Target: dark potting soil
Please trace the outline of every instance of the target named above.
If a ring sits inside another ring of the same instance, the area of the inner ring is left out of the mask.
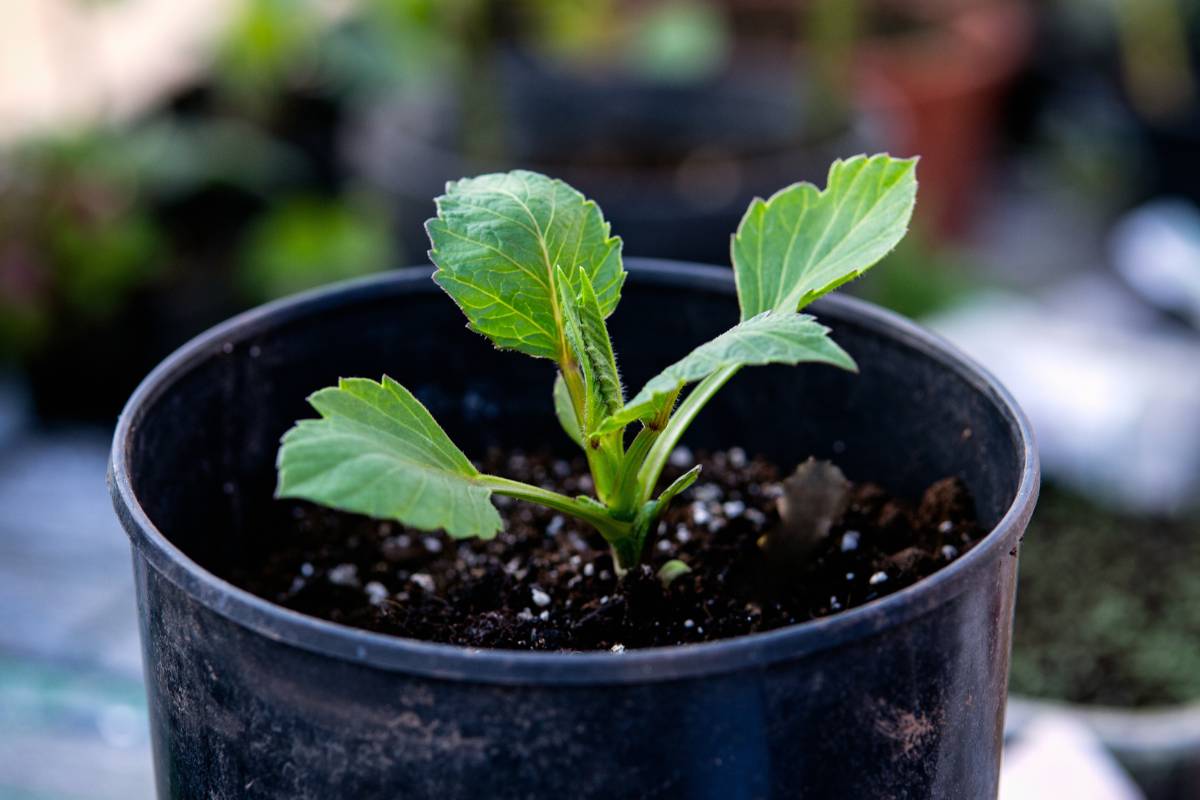
[[[675,500],[648,542],[643,567],[617,579],[606,543],[586,526],[546,508],[494,496],[507,527],[493,541],[459,540],[299,502],[278,502],[262,525],[269,538],[261,554],[235,566],[226,577],[263,598],[304,613],[387,634],[466,646],[540,650],[615,650],[706,641],[773,629],[842,611],[906,587],[958,557],[981,538],[970,497],[957,479],[939,480],[912,504],[869,484],[852,485],[845,512],[814,550],[792,563],[781,557],[767,558],[758,541],[778,526],[782,475],[774,465],[735,449],[703,455],[700,481]],[[588,493],[592,486],[582,457],[573,461],[515,453],[492,453],[482,466],[489,471],[572,494]],[[670,559],[682,559],[692,570],[664,586],[655,572]],[[678,451],[671,460],[687,466],[691,456]],[[682,470],[671,467],[665,477],[672,478]]]
[[[1013,691],[1032,696],[1084,704],[1129,707],[1161,706],[1200,701],[1200,517],[1170,520],[1112,512],[1051,485],[1043,488],[1036,513],[1022,548],[1010,686]]]

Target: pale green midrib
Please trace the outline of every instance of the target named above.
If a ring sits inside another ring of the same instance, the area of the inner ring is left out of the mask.
[[[506,333],[493,331],[488,325],[486,333],[502,338],[507,342],[537,350],[540,355],[557,358],[563,351],[561,315],[558,311],[553,268],[561,259],[562,251],[573,239],[575,252],[573,264],[577,264],[586,236],[587,226],[597,215],[598,245],[589,265],[582,265],[590,283],[611,258],[618,239],[610,236],[610,226],[599,216],[595,202],[579,195],[579,213],[573,215],[557,245],[555,258],[550,257],[551,238],[563,196],[573,201],[578,193],[561,181],[549,178],[550,217],[544,225],[529,203],[532,192],[528,178],[521,170],[499,176],[498,181],[482,186],[474,179],[456,183],[439,203],[439,210],[476,210],[503,222],[515,225],[533,237],[542,261],[540,270],[526,265],[492,243],[453,230],[445,212],[435,230],[457,240],[480,247],[504,260],[546,292],[551,304],[550,320],[546,320],[527,312],[494,291],[472,281],[469,274],[451,266],[440,268],[453,280],[488,298],[495,307],[505,309],[534,328],[533,334],[516,331]],[[624,273],[617,265],[612,276],[597,293],[603,300],[601,310],[610,314],[619,294],[612,289],[619,286]],[[486,203],[489,197],[505,198],[523,212],[530,224],[495,209]],[[466,308],[478,311],[487,310],[474,304],[460,303]]]
[[[333,476],[366,466],[374,473],[371,479],[348,491],[340,492],[334,502],[343,506],[352,506],[348,499],[364,496],[366,489],[381,482],[383,478],[403,474],[419,476],[424,482],[435,478],[449,494],[457,494],[475,488],[487,491],[487,487],[481,476],[468,476],[383,452],[364,452],[332,463],[300,478],[291,477],[285,460],[280,469],[281,480],[280,497],[306,497],[323,494],[324,482]]]
[[[544,224],[528,204],[531,193],[530,185],[522,174],[513,174],[511,178],[519,183],[524,192],[524,199],[511,190],[498,187],[464,193],[483,199],[492,194],[508,198],[522,210],[528,218],[532,227],[483,205],[462,203],[469,207],[476,208],[517,225],[533,236],[541,255],[543,276],[536,270],[519,266],[523,273],[529,276],[546,291],[551,307],[551,315],[555,330],[551,331],[490,292],[483,293],[509,308],[528,321],[555,344],[556,357],[561,359],[568,349],[555,271],[558,267],[562,251],[569,239],[574,239],[575,245],[574,263],[578,263],[592,202],[586,200],[579,205],[581,210],[559,241],[555,258],[551,258],[549,248],[561,193],[572,191],[559,181],[551,180],[550,213]],[[611,242],[606,235],[601,240],[606,249],[604,256],[595,266],[593,272],[598,272],[611,253]],[[460,240],[469,241],[500,253],[488,244],[459,235]],[[593,276],[585,266],[581,266],[590,283]],[[503,253],[508,262],[518,265],[517,260]]]
[[[519,271],[537,282],[542,283],[536,273],[504,251],[489,243],[457,232],[443,221],[439,220],[442,224],[442,230],[451,237],[483,248],[495,254],[511,264]],[[454,276],[460,274],[456,267],[439,267]]]
[[[590,273],[585,265],[579,265],[579,256],[585,237],[585,230],[596,203],[585,197],[579,205],[583,213],[578,215],[560,241],[554,259],[550,258],[547,245],[551,235],[553,224],[557,212],[560,193],[571,195],[575,191],[560,180],[551,179],[551,213],[544,226],[526,202],[530,195],[530,188],[523,174],[519,171],[512,177],[520,182],[525,192],[525,199],[520,198],[513,192],[501,189],[476,190],[472,189],[470,193],[480,197],[493,193],[508,197],[514,201],[530,219],[535,228],[521,225],[534,236],[542,252],[543,262],[551,286],[541,284],[550,293],[554,282],[553,271],[555,267],[560,266],[562,249],[570,239],[574,241],[575,251],[571,264],[582,266],[590,280],[608,260],[616,240],[610,234],[610,225],[602,219],[597,220],[601,230],[600,244],[604,249],[604,257],[598,260]],[[622,270],[614,270],[614,277],[604,288],[604,292],[619,280]],[[512,220],[512,218],[497,214],[502,219]]]
[[[561,259],[563,249],[569,240],[573,239],[577,242],[576,247],[577,254],[583,238],[583,227],[587,221],[587,211],[585,207],[583,214],[577,215],[577,219],[573,221],[568,229],[560,239],[557,249],[554,256],[554,263],[558,264]]]
[[[404,439],[386,431],[381,431],[366,424],[343,418],[325,418],[318,420],[303,420],[284,437],[284,445],[309,445],[313,443],[327,443],[334,440],[352,440],[367,443],[369,451],[408,461],[466,477],[473,477],[480,474],[467,458],[445,457],[444,453],[429,450],[424,446],[434,444],[424,437],[418,442]]]
[[[376,382],[360,378],[376,390],[380,390],[400,406],[401,416],[383,409],[357,393],[354,385],[350,383],[350,388],[339,388],[334,390],[357,403],[359,417],[352,416],[339,409],[318,410],[323,419],[308,421],[359,426],[372,434],[378,432],[386,435],[401,445],[401,449],[412,446],[429,447],[442,456],[446,462],[465,469],[474,469],[469,460],[453,443],[428,412],[414,397],[397,392],[388,382]],[[396,425],[416,437],[411,439],[388,430],[380,425]],[[438,460],[432,452],[431,460]]]
[[[494,521],[487,520],[481,504],[486,502],[491,490],[480,480],[415,462],[407,461],[388,453],[373,452],[356,455],[313,474],[304,480],[289,484],[286,466],[280,469],[281,482],[279,496],[307,499],[324,494],[321,483],[339,472],[350,470],[355,465],[362,467],[364,461],[373,478],[346,492],[342,492],[332,501],[335,505],[351,510],[369,507],[375,512],[381,512],[401,521],[411,521],[430,483],[437,483],[443,492],[454,498],[475,489],[484,492],[479,502],[452,502],[439,507],[428,505],[426,521],[445,530],[460,531],[468,528],[476,532],[494,529]],[[369,490],[385,480],[401,474],[415,475],[420,491],[412,492],[404,505],[391,502],[395,495],[387,495],[383,502],[373,502]],[[379,461],[385,462],[381,468],[372,464]]]
[[[553,269],[547,247],[547,236],[557,209],[558,188],[554,186],[550,194],[552,201],[550,216],[544,230],[541,222],[528,205],[527,201],[530,196],[530,188],[523,175],[512,175],[514,179],[519,181],[525,193],[525,199],[520,198],[513,192],[503,189],[497,188],[494,193],[511,198],[528,216],[534,227],[533,234],[541,251],[543,264],[549,283],[546,287],[549,292],[554,282]]]
[[[339,501],[349,507],[355,505],[352,501],[356,498],[361,498],[365,501],[372,499],[371,491],[385,480],[401,473],[415,474],[419,476],[424,474],[424,470],[408,470],[402,465],[395,463],[395,459],[388,458],[382,454],[371,454],[365,453],[347,461],[340,462],[338,466],[322,474],[328,475],[342,469],[348,469],[351,465],[360,462],[373,462],[383,460],[384,465],[374,469],[371,478],[340,494]],[[412,506],[403,508],[390,502],[375,502],[370,505],[389,507],[390,512],[398,517],[405,517]],[[388,495],[387,500],[392,500],[395,495]]]
[[[709,342],[701,345],[648,381],[638,393],[621,408],[611,414],[608,418],[637,418],[654,405],[658,398],[678,390],[688,383],[701,380],[716,372],[736,364],[740,366],[758,366],[775,363],[793,365],[808,361],[827,361],[835,363],[836,351],[827,352],[816,346],[828,340],[828,328],[816,322],[811,315],[790,312],[764,311],[749,320],[744,320]],[[728,356],[711,352],[722,339],[733,342],[732,346],[746,347],[754,352],[743,355]],[[765,348],[756,340],[766,338],[782,341],[783,348]],[[788,351],[792,347],[802,347],[804,352],[793,354]],[[801,329],[786,329],[787,325],[805,326]],[[596,428],[603,430],[607,418]]]
[[[479,210],[522,228],[534,236],[538,235],[537,231],[518,219],[502,213],[490,205],[471,202],[464,198],[472,196],[484,198],[486,194],[482,192],[472,192],[474,193],[456,195],[448,200],[453,206]],[[444,207],[444,204],[439,204],[439,207]]]
[[[327,442],[333,438],[362,440],[370,443],[373,449],[378,449],[384,452],[405,452],[409,459],[423,459],[427,463],[449,469],[459,469],[461,465],[438,449],[432,449],[432,444],[423,435],[417,442],[379,429],[369,424],[342,418],[335,419],[325,418],[318,420],[302,420],[284,440],[284,444],[301,445],[314,440]]]
[[[825,355],[809,345],[810,342],[820,342],[825,338],[825,333],[789,332],[767,329],[755,331],[744,331],[735,337],[738,346],[750,348],[753,352],[744,357],[738,356],[724,356],[702,352],[698,349],[653,379],[638,394],[639,398],[653,385],[655,395],[667,393],[729,365],[739,363],[748,366],[763,365],[767,363],[795,364],[805,360],[807,354]],[[808,353],[793,353],[762,347],[757,340],[761,338],[780,339],[785,345],[795,345],[805,347]],[[680,370],[679,374],[671,372],[674,367],[684,365],[687,359],[691,359],[699,352],[700,357],[694,361],[700,366],[685,372]],[[629,405],[639,402],[636,396]],[[642,398],[642,402],[652,398]]]
[[[499,306],[510,309],[514,314],[531,323],[535,330],[536,334],[553,342],[554,334],[526,314],[495,294],[482,288],[479,284],[471,283],[461,279],[458,275],[448,270],[440,270],[451,276],[449,280],[468,286],[471,290],[476,291],[495,300]],[[503,338],[508,341],[524,342],[534,346],[535,340],[526,335],[512,335],[496,333],[489,331],[489,335],[493,335]],[[480,306],[471,306],[463,300],[453,296],[453,299],[462,307],[469,307],[480,311]],[[537,344],[538,348],[544,348],[544,345]]]
[[[307,464],[291,463],[287,455],[281,460],[279,469],[283,486],[290,486],[292,491],[310,484],[321,476],[346,469],[351,465],[364,460],[379,461],[396,464],[396,469],[433,474],[467,484],[480,486],[480,472],[466,473],[442,465],[434,464],[387,450],[365,450],[358,453],[326,462],[310,459]],[[325,436],[308,438],[304,441],[295,443],[293,447],[321,447],[336,439],[343,444],[351,440],[358,441],[363,437],[347,437]],[[314,461],[318,464],[309,471],[305,468]],[[295,459],[297,452],[294,448],[290,456]],[[297,470],[305,477],[296,477]]]

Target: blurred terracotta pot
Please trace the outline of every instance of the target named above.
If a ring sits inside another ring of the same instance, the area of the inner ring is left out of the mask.
[[[856,80],[859,106],[882,130],[882,136],[893,152],[922,155],[922,214],[926,225],[936,233],[947,237],[962,233],[969,220],[980,180],[986,171],[1004,92],[1029,53],[1033,29],[1032,13],[1022,0],[984,0],[980,2],[940,2],[919,4],[921,11],[912,18],[918,23],[897,33],[876,33],[860,43],[856,57]],[[907,15],[913,10],[909,4],[898,4]]]

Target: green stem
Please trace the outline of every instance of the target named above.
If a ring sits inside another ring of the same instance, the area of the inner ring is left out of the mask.
[[[614,514],[623,519],[632,518],[645,501],[640,488],[639,475],[642,467],[654,444],[668,423],[682,386],[668,396],[663,403],[661,409],[653,419],[645,422],[621,460],[613,502]]]
[[[640,496],[638,474],[640,469],[661,431],[650,427],[643,427],[637,434],[623,457],[617,485],[614,494],[613,512],[616,516],[632,518],[638,509]]]
[[[601,437],[589,437],[585,442],[585,451],[598,498],[607,506],[612,506],[617,497],[616,492],[623,461],[621,441],[619,435],[609,435]]]
[[[577,364],[569,359],[564,359],[559,362],[560,374],[562,375],[578,419],[581,425],[585,423],[586,413],[586,393],[581,372]]]
[[[587,393],[579,365],[568,356],[564,356],[559,363],[560,370],[576,413],[576,417],[583,428],[580,433],[584,438],[583,447],[597,495],[605,504],[610,500],[615,478],[614,454],[608,442],[604,442],[589,436],[586,427],[588,421],[587,408]]]
[[[614,568],[618,578],[622,577],[641,561],[641,546],[644,539],[632,536],[628,536],[623,539],[610,542]]]
[[[697,385],[680,405],[654,444],[638,474],[638,483],[641,488],[640,502],[646,502],[650,500],[668,458],[691,423],[707,403],[726,382],[741,369],[741,365],[731,365],[711,374]]]
[[[662,431],[668,423],[674,410],[679,395],[683,387],[681,386],[667,396],[662,404],[661,409],[649,425],[655,431]]]
[[[605,512],[602,506],[593,502],[586,502],[543,488],[497,476],[481,475],[475,480],[497,493],[544,506],[569,515],[588,523],[597,529],[605,539],[611,543],[630,537],[632,528],[631,523],[615,519]]]

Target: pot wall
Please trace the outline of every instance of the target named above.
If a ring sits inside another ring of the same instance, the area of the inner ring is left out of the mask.
[[[959,474],[975,494],[982,522],[997,526],[985,541],[929,580],[858,609],[788,629],[710,644],[613,654],[540,654],[466,650],[375,635],[304,617],[245,594],[210,574],[256,543],[253,508],[269,501],[277,437],[306,410],[303,396],[343,375],[391,375],[415,391],[469,455],[489,445],[567,443],[550,412],[551,365],[494,350],[464,327],[461,316],[421,271],[407,271],[271,305],[200,337],[152,375],[130,402],[114,444],[113,491],[119,513],[132,539],[160,797],[421,797],[946,798],[994,798],[998,773],[1018,544],[1036,495],[1036,464],[1024,422],[1000,390],[917,329],[860,303],[833,299],[814,307],[862,368],[859,376],[821,367],[755,369],[738,376],[701,416],[688,442],[692,447],[740,445],[790,465],[810,455],[836,458],[848,476],[912,495],[937,478]],[[611,323],[624,374],[631,386],[738,319],[730,272],[632,260],[630,281]]]

